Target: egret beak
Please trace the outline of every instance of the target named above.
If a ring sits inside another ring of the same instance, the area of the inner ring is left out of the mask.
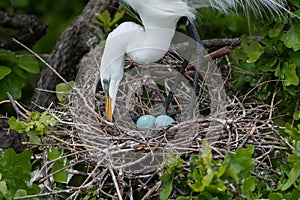
[[[112,103],[111,98],[109,94],[109,89],[110,81],[105,79],[104,81],[103,79],[103,88],[105,95],[105,110],[107,118],[111,121],[113,120],[112,111]]]
[[[111,121],[113,120],[112,111],[112,102],[110,97],[109,94],[106,96],[105,105],[105,109],[107,118]]]

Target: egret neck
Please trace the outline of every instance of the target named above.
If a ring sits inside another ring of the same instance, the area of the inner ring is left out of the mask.
[[[108,119],[112,121],[112,114],[115,108],[117,92],[118,88],[123,76],[125,53],[135,62],[139,64],[148,64],[160,60],[168,50],[170,46],[170,44],[175,32],[177,22],[180,17],[172,15],[165,15],[163,19],[159,19],[162,23],[162,25],[157,27],[153,26],[149,26],[150,22],[146,23],[148,26],[144,26],[131,22],[126,22],[121,24],[113,31],[109,35],[106,42],[101,62],[100,71],[101,82],[104,89],[105,86],[104,81],[108,81],[108,89],[106,97],[106,114]]]

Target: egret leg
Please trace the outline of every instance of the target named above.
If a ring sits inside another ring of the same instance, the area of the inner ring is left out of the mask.
[[[179,82],[180,80],[181,82],[181,76],[184,73],[187,66],[189,62],[188,60],[184,59],[184,60],[181,66],[179,71],[180,75],[176,77],[175,83],[169,92],[167,97],[165,101],[164,102],[163,106],[165,110],[165,113],[167,113],[167,111],[172,100],[174,94],[176,90],[176,87]]]
[[[190,21],[187,28],[188,28],[188,35],[192,37],[193,39],[197,41],[198,45],[196,46],[197,60],[196,58],[195,74],[194,76],[191,97],[189,112],[187,117],[187,121],[193,118],[193,112],[196,99],[196,92],[198,84],[198,80],[200,75],[200,71],[201,65],[203,60],[204,52],[201,47],[203,47],[202,42],[195,25],[192,21]],[[167,97],[163,105],[166,114],[169,107],[176,89],[177,83],[181,80],[181,76],[177,76],[175,82],[175,83],[172,88],[169,92]],[[180,75],[184,73],[187,66],[190,60],[184,59],[179,71]]]
[[[198,44],[196,47],[196,56],[197,54],[196,61],[195,72],[193,82],[193,89],[191,95],[190,105],[189,112],[187,118],[187,120],[191,120],[193,117],[193,111],[195,107],[196,97],[196,91],[198,86],[198,82],[200,74],[201,65],[203,60],[204,53],[203,48],[200,47],[204,47],[203,46],[202,42],[195,25],[193,21],[190,21],[187,28],[188,28],[188,33]]]

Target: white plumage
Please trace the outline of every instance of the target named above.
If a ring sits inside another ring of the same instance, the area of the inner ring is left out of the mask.
[[[116,97],[118,88],[123,76],[124,58],[126,53],[134,61],[141,64],[146,64],[160,60],[168,50],[175,31],[178,20],[182,17],[187,17],[191,22],[195,17],[195,9],[203,7],[212,7],[220,10],[227,11],[231,9],[235,10],[239,7],[246,11],[251,10],[258,15],[262,15],[262,13],[267,11],[271,13],[278,14],[285,10],[283,6],[285,1],[277,0],[187,0],[123,0],[138,13],[142,21],[142,25],[131,22],[127,22],[123,23],[110,33],[107,39],[100,66],[100,75],[101,83],[107,95],[106,110],[108,118],[112,121],[112,114],[114,110]]]

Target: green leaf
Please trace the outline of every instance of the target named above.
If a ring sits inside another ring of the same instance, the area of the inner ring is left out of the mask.
[[[181,196],[179,196],[175,199],[178,200],[189,200],[189,198]]]
[[[47,112],[43,112],[40,117],[39,120],[39,121],[46,126],[45,128],[49,129],[52,128],[48,125],[52,125],[52,126],[57,124],[57,122],[53,116],[49,115],[49,113]]]
[[[59,183],[67,183],[68,181],[69,175],[65,171],[61,171],[53,175],[54,180]],[[55,162],[53,166],[51,171],[52,173],[57,171],[64,167],[68,164],[69,164],[66,159],[66,158],[62,159],[61,159]]]
[[[98,19],[104,24],[110,24],[111,20],[111,18],[110,14],[108,10],[106,10],[104,11],[97,16]]]
[[[159,195],[161,200],[167,200],[171,193],[173,188],[173,177],[171,176],[167,176],[162,179],[162,181],[163,183],[161,187],[158,192]]]
[[[282,191],[284,191],[290,188],[298,179],[300,175],[300,161],[296,162],[298,163],[294,163],[294,167],[292,169],[288,174],[288,180],[281,188]]]
[[[23,189],[19,189],[19,191],[18,189],[14,196],[15,197],[22,197],[27,195],[27,191]]]
[[[235,181],[238,181],[237,178],[240,180],[244,179],[250,176],[250,171],[254,168],[255,164],[255,162],[252,156],[254,152],[254,145],[250,145],[246,148],[238,148],[238,149],[235,154],[229,153],[226,158],[225,160],[227,164],[228,168],[227,172],[227,176],[234,178]]]
[[[248,177],[250,178],[246,178],[242,186],[242,193],[246,195],[249,199],[253,199],[252,197],[252,193],[255,189],[256,187],[257,179],[254,177]]]
[[[40,190],[38,186],[34,184],[28,186],[27,183],[30,180],[31,176],[30,174],[32,169],[30,160],[31,158],[31,152],[27,150],[23,152],[20,154],[16,154],[14,150],[9,148],[0,160],[0,174],[2,174],[2,181],[5,181],[7,186],[8,190],[7,189],[6,199],[12,199],[18,191],[18,189],[21,194],[22,190],[26,190],[27,194],[39,193]],[[2,185],[3,187],[3,182]]]
[[[126,11],[121,10],[123,11],[116,12],[111,22],[110,21],[110,25],[114,25],[116,23],[124,16],[125,12]]]
[[[25,181],[27,181],[30,179],[31,165],[30,160],[31,156],[31,152],[27,150],[23,152],[20,154],[16,154],[14,150],[10,148],[10,149],[7,150],[5,155],[0,159],[0,166],[4,167],[8,167],[11,168],[10,173],[14,175],[14,176],[18,175],[22,175],[20,178],[23,177],[21,178]],[[5,176],[6,177],[7,174],[4,174],[3,172],[3,180]],[[22,170],[18,171],[17,167],[18,169],[19,166],[21,169]]]
[[[18,66],[26,71],[30,73],[37,74],[39,73],[40,69],[38,63],[38,61],[34,58],[30,56],[23,56],[18,59]]]
[[[263,72],[267,72],[274,71],[277,69],[273,66],[275,66],[278,60],[278,58],[276,57],[272,58],[268,58],[268,61],[259,67],[259,71],[260,70]]]
[[[0,61],[1,65],[7,66],[8,67],[12,67],[16,65],[17,64],[17,60],[16,56],[14,52],[8,50],[0,49]]]
[[[60,102],[64,102],[68,100],[69,100],[69,98],[72,93],[72,89],[68,84],[64,83],[60,83],[56,85],[56,95],[58,99]],[[70,81],[69,83],[71,86],[75,86],[75,82],[74,81]]]
[[[17,120],[13,115],[8,121],[8,125],[9,124],[11,129],[19,132],[22,133],[25,131],[26,127],[27,127],[26,122],[21,121]]]
[[[297,64],[295,65],[300,66],[300,51],[294,52],[295,51],[291,52],[290,53],[290,61],[288,62],[292,63]]]
[[[294,112],[293,117],[295,120],[299,120],[300,118],[300,110],[296,110],[298,111]]]
[[[38,135],[36,134],[32,131],[27,131],[26,133],[29,137],[29,142],[35,144],[40,144],[41,142],[41,141],[40,137],[36,136]]]
[[[300,33],[299,35],[300,29],[300,25],[296,25],[294,24],[289,30],[282,38],[281,40],[283,41],[286,47],[291,48],[295,51],[296,51],[300,50]]]
[[[268,31],[268,36],[271,38],[276,38],[280,36],[283,32],[284,24],[282,23],[275,23],[277,24]]]
[[[105,33],[108,34],[110,30],[111,22],[111,18],[110,14],[108,10],[106,10],[104,11],[97,16],[97,20],[94,20],[93,22],[98,24],[103,27]]]
[[[285,126],[285,130],[284,128],[285,133],[288,133],[293,139],[300,140],[300,131],[296,128],[291,125],[292,124],[287,123]]]
[[[268,197],[269,200],[282,200],[283,199],[283,195],[279,193],[271,192]]]
[[[248,54],[248,58],[247,62],[252,63],[257,61],[261,56],[264,52],[262,49],[256,49],[258,50],[251,52],[252,53]]]
[[[295,145],[295,148],[292,152],[294,153],[288,157],[288,160],[290,163],[289,158],[289,157],[293,155],[297,156],[297,160],[292,161],[292,163],[297,163],[299,161],[300,163],[300,136],[299,138],[300,134],[298,134],[298,139]],[[300,127],[300,126],[299,124],[298,127],[298,131]]]
[[[0,80],[0,101],[6,99],[7,99],[7,97],[6,93],[9,92],[15,100],[16,99],[20,99],[22,95],[22,88],[26,85],[26,81],[20,77],[15,74],[11,73],[4,79]]]
[[[0,67],[0,80],[4,78],[12,72],[12,71],[9,67],[1,66]]]
[[[285,82],[284,80],[283,85],[288,86],[293,85],[298,86],[299,84],[299,79],[296,72],[296,67],[298,67],[294,64],[288,64],[286,61],[282,66],[282,67],[281,71],[285,78]]]
[[[6,195],[8,191],[7,187],[6,182],[2,180],[1,182],[0,180],[0,192],[5,196]]]
[[[201,156],[203,158],[203,162],[205,163],[202,163],[206,166],[209,166],[211,164],[212,158],[211,148],[209,146],[208,142],[205,140],[203,140],[203,144],[202,142],[203,148],[204,148],[202,153]]]
[[[49,160],[53,160],[56,159],[62,155],[62,152],[63,150],[56,147],[52,147],[49,152],[48,154],[48,158]]]
[[[294,189],[293,188],[292,192],[286,195],[286,199],[289,200],[295,200],[295,199],[299,200],[300,198],[300,190]]]
[[[250,38],[245,37],[242,41],[241,46],[244,52],[247,54],[248,58],[247,62],[250,63],[256,62],[264,52],[264,48],[262,47],[258,41],[249,39]]]

